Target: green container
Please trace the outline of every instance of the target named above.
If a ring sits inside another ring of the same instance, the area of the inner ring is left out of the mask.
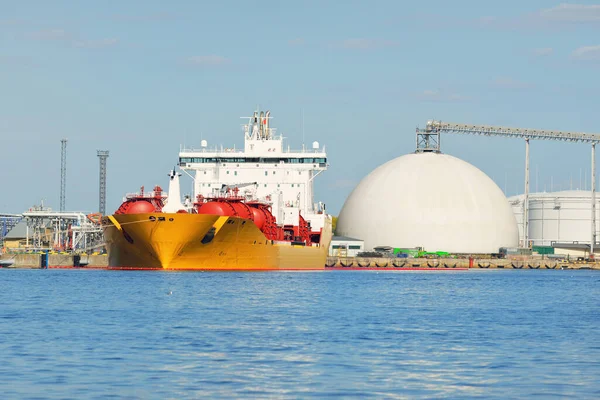
[[[554,254],[555,254],[554,249],[553,247],[549,246],[532,246],[532,251],[535,252],[536,252],[541,255]]]
[[[410,249],[394,248],[393,253],[394,255],[401,254],[408,254],[409,256],[418,257],[419,255],[419,250],[415,249]]]

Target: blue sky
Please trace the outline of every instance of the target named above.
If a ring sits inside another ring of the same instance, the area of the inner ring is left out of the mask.
[[[168,171],[176,162],[180,144],[198,145],[202,137],[213,144],[243,145],[240,116],[247,116],[258,105],[272,112],[274,124],[296,149],[302,145],[302,109],[306,144],[316,140],[328,147],[330,169],[316,180],[316,198],[323,200],[336,215],[354,186],[375,167],[393,158],[415,151],[415,127],[431,119],[458,122],[599,133],[600,2],[518,1],[352,1],[252,2],[230,1],[111,1],[97,2],[0,0],[0,175],[3,183],[0,212],[21,212],[44,199],[45,204],[58,210],[60,179],[60,138],[68,137],[67,210],[97,211],[98,204],[98,149],[109,150],[107,211],[115,211],[125,193],[159,184],[166,188]],[[441,150],[470,162],[488,174],[509,196],[523,192],[524,142],[512,139],[444,135]],[[536,141],[531,144],[532,190],[580,188],[589,185],[590,149],[588,145]]]

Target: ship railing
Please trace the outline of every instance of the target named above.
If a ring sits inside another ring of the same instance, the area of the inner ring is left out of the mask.
[[[187,153],[208,154],[213,155],[217,157],[225,155],[238,154],[245,154],[245,149],[227,148],[198,148],[192,147],[190,148],[182,148],[180,151],[180,157],[182,153]],[[282,154],[326,154],[326,148],[327,147],[323,146],[318,149],[307,148],[297,149],[285,148],[281,150]]]
[[[146,198],[151,199],[149,198],[154,198],[157,196],[157,192],[152,191],[150,192],[145,192],[141,193],[137,192],[133,193],[127,193],[123,199],[124,201],[128,199],[135,198]],[[161,196],[162,198],[166,198],[167,196],[166,192],[162,191]]]

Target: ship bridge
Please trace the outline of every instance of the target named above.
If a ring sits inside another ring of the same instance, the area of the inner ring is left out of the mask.
[[[284,146],[283,136],[277,133],[271,125],[271,117],[270,112],[255,111],[251,117],[242,117],[249,121],[243,125],[244,141],[244,149],[217,147],[210,148],[206,140],[202,140],[200,148],[181,148],[179,155],[179,167],[194,180],[194,196],[200,195],[207,197],[218,195],[222,185],[233,186],[256,181],[256,185],[246,186],[240,191],[243,195],[257,199],[271,204],[278,223],[286,223],[287,211],[295,220],[299,211],[305,218],[323,213],[323,204],[314,204],[313,191],[313,179],[328,168],[326,148],[315,141],[310,148],[294,149]],[[313,222],[313,229],[321,223]]]

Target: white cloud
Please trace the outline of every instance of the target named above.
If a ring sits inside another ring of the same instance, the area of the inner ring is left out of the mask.
[[[159,13],[134,15],[116,14],[111,17],[115,20],[126,22],[142,22],[165,21],[177,19],[176,15],[169,12],[157,12]]]
[[[555,7],[539,11],[536,15],[542,19],[551,22],[576,23],[593,23],[595,22],[600,23],[600,5],[594,5],[572,4],[562,3]]]
[[[117,45],[119,43],[119,39],[115,38],[109,38],[92,40],[82,39],[71,33],[62,29],[48,29],[29,33],[27,36],[31,39],[36,40],[62,42],[77,48],[96,49],[110,47]]]
[[[489,16],[484,16],[470,21],[476,26],[490,29],[511,30],[517,29],[524,30],[531,30],[548,29],[553,30],[584,25],[600,27],[600,5],[568,4],[565,2],[551,8],[541,9],[531,13],[508,18]]]
[[[43,30],[32,32],[28,35],[31,39],[40,40],[67,40],[73,37],[69,33],[62,29],[46,29],[48,30]]]
[[[24,67],[34,67],[39,66],[32,61],[29,57],[19,56],[12,56],[0,55],[0,65],[6,65]]]
[[[552,55],[554,52],[553,48],[538,48],[533,50],[533,55],[537,57],[541,57],[548,56]]]
[[[394,41],[374,39],[358,38],[353,39],[347,39],[339,43],[339,47],[346,49],[359,50],[370,50],[378,48],[393,47],[399,45],[399,43]]]
[[[577,49],[571,54],[573,58],[580,60],[600,60],[600,44],[595,46],[582,46]]]
[[[188,63],[192,65],[201,66],[217,66],[224,65],[229,63],[229,59],[225,57],[216,55],[207,55],[203,56],[192,56],[187,59]]]
[[[291,46],[301,46],[305,44],[305,40],[302,38],[298,38],[290,40],[289,39],[288,44]]]
[[[530,89],[534,87],[534,85],[530,83],[519,81],[509,77],[498,77],[492,81],[492,85],[498,88],[505,89],[510,89],[514,90],[523,89]]]
[[[449,92],[441,90],[425,90],[417,94],[417,98],[423,101],[440,102],[464,102],[470,100],[470,98],[466,96],[461,95],[457,93]]]
[[[0,19],[0,26],[20,25],[24,25],[24,21],[23,20],[15,19]]]
[[[92,40],[80,41],[74,41],[73,44],[75,47],[91,49],[94,49],[110,47],[117,45],[119,42],[119,40],[115,38],[109,39]]]
[[[333,183],[332,187],[338,189],[350,188],[354,188],[357,184],[357,182],[353,180],[345,179],[339,179],[341,180],[337,180]]]

